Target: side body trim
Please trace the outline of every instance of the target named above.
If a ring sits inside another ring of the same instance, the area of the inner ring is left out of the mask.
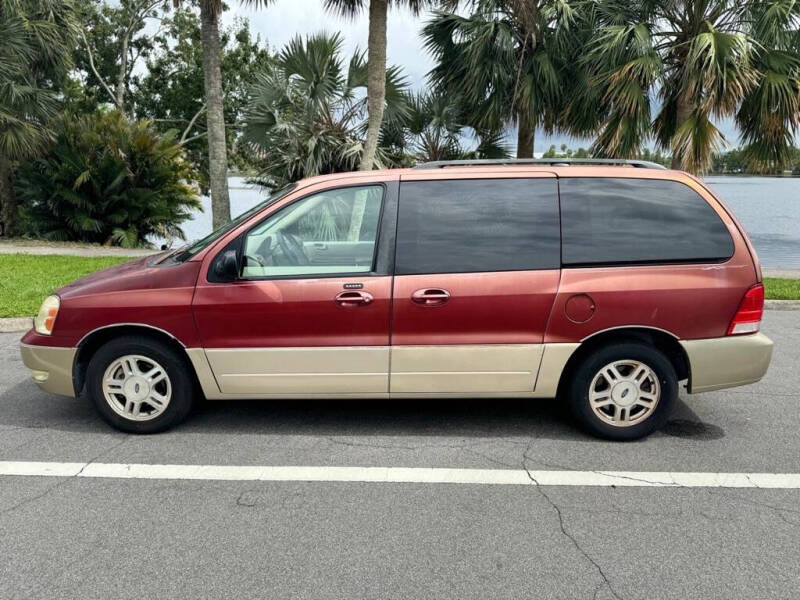
[[[212,371],[205,351],[201,348],[188,348],[186,352],[193,367],[204,395],[208,399],[215,399],[221,397],[221,393],[217,382]]]
[[[555,343],[544,345],[543,355],[536,382],[535,393],[536,397],[554,398],[557,393],[559,384],[565,367],[570,358],[580,345],[579,343]]]
[[[229,399],[384,398],[554,397],[565,365],[579,344],[557,344],[332,347],[231,349],[187,349],[188,354],[207,399]]]
[[[534,390],[537,372],[542,354],[542,344],[498,345],[395,346],[391,347],[391,362],[390,393],[494,393],[525,392],[530,393]]]
[[[227,394],[306,394],[327,393],[366,394],[388,392],[389,346],[365,346],[361,347],[333,347],[225,349],[207,349],[206,354],[211,370],[215,376],[221,392]]]

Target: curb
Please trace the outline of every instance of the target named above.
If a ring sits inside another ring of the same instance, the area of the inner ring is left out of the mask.
[[[75,246],[23,244],[0,242],[0,255],[12,254],[73,256],[88,257],[116,257],[133,259],[156,254],[162,251],[156,249],[145,249],[139,248],[129,249],[116,247],[98,246]]]
[[[33,319],[29,317],[23,317],[21,318],[0,318],[0,333],[6,333],[26,331],[32,327],[33,323]]]
[[[769,300],[765,300],[765,309],[772,310],[800,310],[800,300],[771,300],[767,299]]]
[[[4,333],[21,332],[26,331],[32,327],[32,318],[27,317],[21,318],[0,318],[0,333]],[[765,300],[765,309],[770,310],[788,311],[795,310],[800,310],[800,300]]]
[[[762,268],[762,273],[764,277],[769,277],[791,279],[800,279],[800,269],[791,269],[769,268]]]

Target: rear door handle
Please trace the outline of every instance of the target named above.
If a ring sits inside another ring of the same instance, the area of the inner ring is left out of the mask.
[[[374,298],[370,293],[359,291],[343,291],[336,296],[334,300],[339,306],[346,307],[354,307],[366,305],[372,303]]]
[[[439,288],[428,288],[415,291],[411,297],[412,301],[423,306],[439,306],[444,304],[450,299],[450,293],[446,290]]]

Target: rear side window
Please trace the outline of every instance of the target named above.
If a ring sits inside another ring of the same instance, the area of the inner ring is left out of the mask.
[[[678,182],[665,180],[590,178],[564,178],[560,181],[563,259],[565,265],[615,264],[626,263],[716,262],[730,258],[734,250],[733,242],[726,227],[712,207],[691,188]]]
[[[475,179],[414,182],[401,183],[396,256],[396,273],[401,274],[476,272],[552,269],[560,267],[560,242],[557,187],[556,179]]]

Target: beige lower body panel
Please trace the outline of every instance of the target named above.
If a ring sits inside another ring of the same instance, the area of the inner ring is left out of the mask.
[[[40,346],[21,344],[21,353],[23,362],[27,368],[31,370],[34,381],[41,389],[50,393],[71,397],[75,396],[72,374],[76,348]]]
[[[539,397],[552,398],[556,396],[562,373],[567,363],[580,344],[576,343],[557,343],[553,344],[545,344],[542,357],[535,388],[535,395]]]
[[[206,356],[221,393],[228,394],[369,394],[388,393],[389,347],[370,347],[278,348],[231,349],[206,349]]]
[[[542,355],[542,345],[444,345],[440,346],[396,346],[391,348],[391,364],[390,393],[489,393],[532,392],[535,386],[536,375]]]
[[[555,397],[561,372],[578,344],[526,344],[522,345],[465,345],[429,346],[224,349],[187,349],[206,398],[211,399],[339,399],[507,397]]]
[[[700,393],[749,384],[759,381],[766,373],[771,359],[773,343],[765,334],[753,334],[709,339],[680,341],[689,359],[691,372],[689,393]]]

